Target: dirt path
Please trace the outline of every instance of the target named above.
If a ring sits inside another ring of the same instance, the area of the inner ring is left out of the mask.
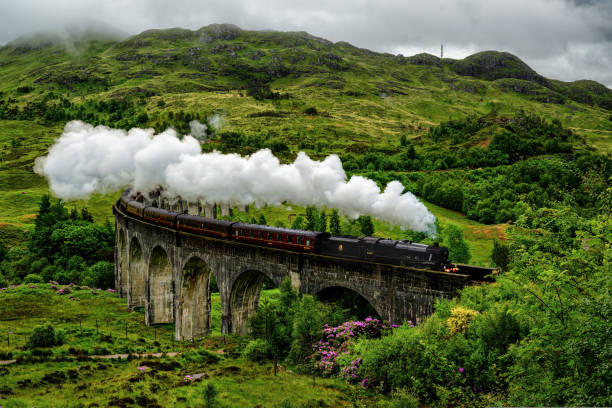
[[[160,357],[164,354],[169,357],[174,357],[181,354],[180,352],[170,352],[166,353],[149,353],[133,354],[131,355],[139,358],[148,357]],[[91,359],[120,359],[118,358],[124,359],[128,358],[130,354],[112,354],[110,355],[97,355],[87,356]]]
[[[174,357],[181,354],[180,352],[169,352],[167,353],[143,353],[139,354],[137,353],[131,355],[139,358],[148,357],[162,357],[164,354],[169,357]],[[88,358],[93,359],[127,359],[131,354],[112,354],[110,355],[96,355],[88,356]],[[7,365],[16,363],[17,360],[14,359],[10,360],[0,360],[0,365]]]

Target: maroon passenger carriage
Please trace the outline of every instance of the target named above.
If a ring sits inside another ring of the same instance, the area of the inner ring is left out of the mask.
[[[215,219],[186,214],[181,214],[176,217],[177,229],[187,232],[204,235],[222,238],[231,238],[231,226],[235,223],[228,221]]]
[[[330,237],[329,233],[280,228],[261,225],[241,223],[234,223],[231,227],[231,232],[233,240],[267,246],[271,246],[284,249],[303,252],[312,252],[319,253],[322,241]]]

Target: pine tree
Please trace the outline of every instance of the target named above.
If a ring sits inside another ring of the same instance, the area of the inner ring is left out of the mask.
[[[94,222],[93,218],[91,214],[88,210],[87,207],[83,207],[81,211],[81,218],[85,221],[92,223]]]
[[[325,210],[322,210],[319,215],[319,219],[317,231],[324,232],[328,231],[327,230],[327,218]]]
[[[309,231],[313,231],[316,229],[317,225],[317,215],[318,215],[315,207],[311,206],[307,206],[306,209],[306,222],[305,229]]]
[[[340,219],[338,214],[338,210],[334,209],[331,214],[330,216],[329,225],[330,233],[333,235],[340,235]]]
[[[361,216],[357,219],[360,225],[362,233],[367,236],[372,236],[374,232],[374,228],[373,223],[370,216],[366,215],[365,216]]]
[[[297,230],[301,230],[304,229],[304,218],[301,216],[297,216],[294,220],[291,226],[291,229]]]

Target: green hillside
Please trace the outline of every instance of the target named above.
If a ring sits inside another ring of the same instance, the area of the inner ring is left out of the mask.
[[[457,61],[424,54],[405,57],[371,52],[343,42],[335,43],[302,32],[246,31],[230,25],[211,25],[195,31],[182,29],[150,30],[129,38],[89,31],[66,38],[41,35],[21,38],[0,48],[0,316],[0,360],[16,358],[0,365],[0,403],[4,406],[106,406],[191,406],[216,388],[225,406],[554,406],[610,406],[612,351],[610,332],[612,245],[612,90],[587,79],[569,83],[543,77],[512,54],[488,50]],[[231,219],[293,228],[324,229],[351,235],[366,234],[445,245],[452,261],[498,267],[493,283],[465,287],[454,300],[439,300],[431,317],[390,330],[374,319],[348,323],[350,310],[366,311],[350,292],[337,296],[335,307],[295,294],[288,279],[276,290],[264,291],[258,312],[250,320],[250,337],[218,336],[221,312],[219,295],[211,295],[213,335],[198,343],[173,341],[171,324],[144,328],[142,311],[127,311],[112,292],[88,289],[113,285],[113,234],[111,221],[111,206],[119,191],[66,203],[40,198],[49,193],[47,181],[33,172],[35,158],[45,154],[68,121],[77,119],[115,128],[147,127],[187,134],[194,119],[209,125],[209,138],[201,143],[202,150],[247,155],[266,147],[287,164],[302,150],[317,160],[338,153],[348,176],[363,175],[383,186],[396,179],[421,199],[437,219],[437,238],[364,216],[356,220],[337,218],[333,208],[299,207],[290,202],[233,212]],[[105,362],[89,359],[89,354],[131,353],[128,359]],[[182,356],[136,357],[132,353],[180,351]],[[55,325],[60,335],[34,327],[42,323]],[[272,358],[285,367],[274,377]],[[39,349],[38,337],[57,346]],[[50,278],[66,287],[44,284]],[[203,374],[201,382],[189,376]]]
[[[211,25],[194,31],[182,29],[150,30],[121,41],[115,36],[89,33],[73,40],[70,47],[55,37],[36,36],[17,40],[0,49],[0,116],[1,237],[11,243],[21,242],[24,231],[30,230],[38,199],[47,191],[46,182],[32,173],[33,160],[47,149],[67,121],[74,119],[121,128],[153,127],[160,131],[170,126],[187,134],[190,120],[208,121],[215,113],[222,119],[206,148],[248,154],[267,146],[284,161],[291,161],[300,150],[317,159],[332,153],[340,155],[349,174],[365,174],[383,183],[398,177],[415,193],[444,208],[460,212],[453,220],[478,249],[475,259],[486,264],[493,239],[502,236],[505,222],[517,219],[516,202],[525,200],[525,192],[511,191],[485,207],[503,217],[475,210],[477,202],[465,199],[471,192],[462,190],[460,199],[424,188],[434,172],[450,172],[439,181],[456,180],[465,187],[466,178],[473,178],[474,169],[487,167],[512,173],[518,161],[542,158],[574,162],[568,155],[612,151],[612,90],[592,81],[561,82],[542,77],[511,53],[484,51],[461,60],[441,59],[426,53],[408,57],[372,52],[344,42],[335,43],[301,32],[247,31],[231,25]],[[96,197],[87,204],[98,221],[109,217],[112,197]],[[482,241],[474,231],[490,227],[481,224],[503,223]],[[509,132],[519,136],[524,151],[504,151],[517,141],[505,136]],[[548,195],[538,206],[560,199],[551,191]],[[398,237],[404,234],[381,227],[386,234]],[[497,166],[511,166],[511,170],[501,170]],[[571,167],[584,172],[585,166]]]

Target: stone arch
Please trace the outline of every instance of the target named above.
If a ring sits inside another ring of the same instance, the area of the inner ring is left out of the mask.
[[[337,301],[342,298],[342,294],[352,294],[357,295],[354,304],[350,305],[346,304],[342,304],[342,309],[356,310],[356,317],[362,319],[369,316],[373,317],[384,318],[384,317],[376,303],[368,296],[363,294],[362,291],[340,284],[335,284],[333,285],[329,285],[319,288],[315,295],[319,300],[326,301],[326,300]]]
[[[128,283],[128,306],[131,308],[138,307],[146,305],[146,276],[145,259],[141,245],[137,237],[133,237],[130,241],[129,248],[128,275],[127,273]]]
[[[173,303],[173,297],[174,289],[172,267],[169,257],[165,250],[160,246],[155,246],[153,249],[149,258],[148,285],[148,301],[146,315],[147,324],[166,323],[174,322]]]
[[[122,229],[118,229],[117,252],[117,271],[118,275],[116,278],[116,283],[117,291],[121,297],[125,297],[127,295],[128,287],[128,248],[126,236],[126,232]]]
[[[176,338],[180,340],[200,338],[209,334],[211,329],[211,316],[210,283],[211,270],[207,263],[201,258],[197,256],[191,256],[184,265],[181,275],[181,285],[179,290],[179,294],[176,317],[177,323],[175,328],[176,332]]]
[[[231,291],[229,300],[230,330],[233,333],[244,335],[248,333],[248,318],[254,314],[258,307],[262,285],[264,280],[269,275],[257,270],[247,270],[239,275],[233,284]]]

